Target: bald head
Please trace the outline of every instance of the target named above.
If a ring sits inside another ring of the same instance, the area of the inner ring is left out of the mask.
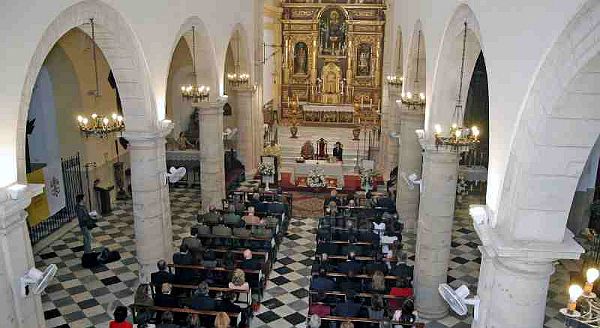
[[[243,253],[244,259],[252,259],[252,251],[249,249],[245,249]]]

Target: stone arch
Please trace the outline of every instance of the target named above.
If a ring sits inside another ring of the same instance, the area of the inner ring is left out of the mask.
[[[508,163],[497,203],[491,203],[492,211],[491,224],[513,239],[558,242],[563,242],[569,210],[578,181],[593,146],[599,137],[600,127],[600,113],[597,106],[600,96],[600,45],[597,41],[600,37],[600,2],[590,0],[586,2],[557,39],[541,65],[524,99],[512,137]]]
[[[425,41],[422,24],[419,19],[415,24],[409,43],[407,56],[406,57],[404,67],[404,76],[403,93],[411,92],[413,94],[417,95],[421,92],[426,93],[425,87],[426,85],[426,62]]]
[[[248,34],[242,25],[239,23],[233,27],[231,34],[228,44],[228,48],[231,48],[232,53],[234,60],[239,62],[239,66],[240,72],[245,72],[249,74],[251,68],[249,48],[248,45]],[[229,72],[225,72],[226,75]]]
[[[126,124],[127,131],[140,132],[152,130],[158,127],[157,111],[144,55],[139,42],[132,29],[119,12],[103,2],[96,0],[85,0],[69,7],[60,13],[45,30],[29,63],[21,95],[17,126],[17,159],[18,181],[25,183],[25,130],[28,111],[34,84],[46,57],[54,45],[65,33],[74,28],[79,28],[88,34],[92,34],[89,19],[94,18],[96,29],[96,44],[104,54],[112,70],[120,92]]]
[[[171,52],[171,60],[181,38],[184,38],[191,53],[192,51],[192,26],[195,27],[196,60],[197,82],[202,85],[208,85],[211,89],[211,100],[218,98],[219,86],[219,77],[217,72],[216,57],[214,44],[203,21],[197,16],[191,16],[181,26],[174,40]]]
[[[433,76],[432,90],[426,112],[425,123],[425,131],[429,134],[435,124],[441,124],[443,131],[448,130],[453,118],[454,110],[457,100],[464,32],[464,23],[467,22],[467,31],[465,61],[462,89],[462,99],[463,111],[459,114],[458,121],[462,123],[470,81],[477,59],[482,50],[481,37],[478,20],[467,4],[460,4],[456,10],[445,29]]]

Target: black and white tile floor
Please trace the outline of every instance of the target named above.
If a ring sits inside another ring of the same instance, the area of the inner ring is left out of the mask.
[[[121,252],[121,260],[93,270],[82,268],[80,262],[82,251],[81,238],[77,226],[36,256],[36,265],[40,268],[52,263],[58,264],[59,270],[55,280],[50,284],[42,298],[47,327],[107,327],[111,309],[118,304],[130,305],[133,301],[133,295],[137,282],[138,265],[135,256],[135,246],[131,202],[119,202],[111,215],[104,218],[94,232],[94,247],[103,246]],[[316,219],[311,217],[292,218],[286,237],[282,242],[265,290],[261,306],[252,323],[252,327],[305,327],[308,304],[308,290],[311,264],[314,253]],[[473,229],[466,206],[458,206],[455,220],[448,276],[448,283],[454,287],[466,284],[475,294],[481,258],[477,247],[480,243]],[[200,207],[198,190],[176,188],[171,190],[171,205],[174,246],[179,245],[181,238],[188,236],[194,215]],[[577,270],[573,264],[566,263],[557,265],[557,272],[552,276],[547,307],[545,328],[564,327],[558,309],[566,302],[566,289],[569,279],[569,270]],[[428,328],[446,327],[457,328],[470,327],[470,319],[450,315],[445,318],[427,323]],[[411,263],[414,259],[415,234],[406,233],[403,240]],[[320,200],[308,200],[307,207],[317,204]]]

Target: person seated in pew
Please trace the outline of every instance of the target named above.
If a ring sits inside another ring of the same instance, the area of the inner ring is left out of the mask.
[[[398,278],[396,281],[396,286],[391,288],[389,295],[397,297],[402,297],[409,298],[413,296],[413,290],[408,280],[403,278]],[[388,303],[390,310],[394,311],[399,309],[401,305],[399,301],[394,299],[390,299]]]
[[[388,269],[386,263],[383,262],[383,255],[379,252],[376,251],[374,254],[374,259],[373,261],[366,264],[365,268],[365,272],[368,274],[372,274],[377,271],[381,272],[386,273]]]
[[[343,262],[344,263],[339,264],[338,268],[340,272],[344,273],[348,273],[350,271],[354,271],[352,272],[358,273],[362,272],[362,264],[358,261],[356,259],[356,252],[352,251],[348,253],[348,257],[347,261]]]
[[[199,284],[197,289],[192,297],[191,302],[191,308],[195,310],[206,310],[210,311],[214,310],[216,306],[216,301],[209,296],[209,287],[207,283],[203,281]]]
[[[163,283],[161,287],[161,294],[158,294],[155,296],[154,303],[155,306],[166,307],[172,307],[176,308],[181,306],[180,305],[178,298],[172,294],[172,285],[169,283]]]
[[[227,269],[231,270],[235,268],[235,262],[234,253],[232,252],[226,252],[223,257],[221,265]]]
[[[249,284],[245,279],[245,274],[243,270],[239,269],[235,269],[233,272],[231,280],[228,285],[229,288],[235,290],[242,292],[249,292],[250,288]]]
[[[327,277],[327,271],[323,268],[322,267],[319,271],[319,275],[317,277],[313,277],[312,282],[310,288],[319,291],[332,291],[334,290],[336,286],[335,282]]]
[[[323,204],[324,208],[328,207],[331,202],[334,202],[338,207],[341,206],[342,206],[342,201],[341,199],[337,197],[337,191],[336,189],[332,189],[330,193],[330,196],[325,199]]]
[[[215,317],[214,322],[214,327],[217,328],[229,328],[230,326],[230,319],[227,313],[223,312],[219,312]]]
[[[248,210],[251,207],[255,208],[261,204],[262,202],[260,199],[260,195],[259,193],[255,193],[251,195],[253,196],[249,202]]]
[[[396,206],[391,194],[392,193],[387,192],[385,196],[378,199],[376,205],[383,208],[387,211],[395,213],[396,211]]]
[[[186,244],[182,244],[178,252],[173,255],[173,263],[176,265],[192,265],[194,261],[192,255],[189,250]],[[175,268],[175,281],[180,284],[191,284],[195,282],[195,273],[193,269]]]
[[[235,227],[242,227],[245,225],[244,222],[240,216],[235,213],[235,209],[234,207],[230,207],[228,211],[228,213],[223,216],[223,220],[226,225],[229,225]]]
[[[377,205],[376,201],[373,197],[373,195],[371,191],[368,191],[365,196],[366,198],[366,200],[365,207],[371,209],[372,209],[378,206]]]
[[[372,276],[370,286],[368,286],[367,290],[368,290],[372,293],[382,293],[386,292],[387,288],[386,289],[385,277],[384,273],[380,271],[375,271]]]
[[[262,268],[262,264],[257,260],[253,258],[252,252],[249,248],[243,251],[244,260],[240,263],[239,267],[244,270],[259,270]]]
[[[332,264],[328,258],[328,254],[327,253],[323,253],[317,256],[316,255],[316,259],[313,263],[312,270],[314,272],[319,272],[321,268],[328,272],[332,272],[336,271],[336,267],[333,263]]]
[[[395,310],[392,320],[397,321],[403,322],[410,323],[410,325],[395,325],[394,328],[407,328],[412,327],[412,324],[415,323],[416,319],[414,303],[411,299],[406,299],[402,305],[401,310]]]
[[[221,299],[216,302],[216,305],[215,310],[230,313],[237,313],[241,312],[241,307],[236,304],[233,302],[234,298],[234,293],[232,292],[227,292],[222,295]]]
[[[188,316],[187,324],[187,328],[202,328],[202,323],[199,315],[197,314],[192,314]]]
[[[217,224],[222,221],[221,220],[221,216],[217,210],[216,207],[211,205],[208,212],[203,214],[198,217],[198,221],[200,222],[204,222],[206,224]]]
[[[109,328],[133,328],[133,326],[130,322],[126,321],[128,312],[127,308],[124,306],[117,306],[113,313],[114,319],[115,320],[110,321],[109,326]]]
[[[337,304],[333,311],[333,315],[337,316],[348,317],[359,317],[360,312],[362,307],[360,303],[358,303],[356,297],[356,293],[352,290],[348,290],[346,293],[346,298],[345,302]]]
[[[321,317],[328,316],[331,314],[331,308],[328,304],[328,297],[324,291],[318,291],[318,293],[312,297],[312,302],[310,302],[309,315],[312,314],[317,315]]]
[[[340,328],[354,328],[354,324],[350,321],[346,321],[341,324]]]
[[[161,288],[164,283],[173,283],[175,280],[175,276],[171,273],[168,270],[167,264],[165,260],[159,260],[157,263],[157,267],[159,271],[151,274],[151,284],[154,291],[154,295],[161,294],[162,292]]]
[[[389,274],[395,276],[404,278],[412,282],[413,276],[413,266],[407,265],[407,257],[406,253],[402,252],[398,252],[396,265],[392,265]],[[387,262],[391,264],[393,262]]]
[[[321,321],[322,321],[320,316],[316,314],[312,314],[309,318],[308,324],[308,328],[320,328],[321,326]]]
[[[156,328],[179,328],[182,327],[174,323],[174,320],[173,313],[169,311],[167,311],[162,314],[161,321],[161,323],[156,324]]]
[[[203,246],[201,240],[197,238],[197,234],[198,230],[196,229],[192,229],[191,232],[191,236],[189,237],[185,237],[182,241],[182,246],[183,244],[187,246],[192,256],[193,260],[193,264],[197,264],[200,263],[203,249]]]
[[[317,244],[316,254],[317,253],[321,253],[334,254],[332,255],[338,254],[339,250],[340,247],[336,244],[328,241],[324,241]]]
[[[211,249],[207,249],[203,254],[201,264],[202,266],[210,268],[213,268],[217,266],[217,257],[215,252]]]
[[[251,206],[251,207],[248,208],[248,214],[246,215],[242,218],[246,225],[256,225],[261,224],[261,220],[262,221],[260,217],[254,215],[255,213],[255,208]]]
[[[359,293],[363,288],[362,284],[360,280],[356,278],[356,272],[352,270],[349,270],[346,277],[342,277],[339,281],[340,281],[339,285],[340,287],[339,289],[343,291],[347,291],[351,290],[355,292],[355,293]]]
[[[369,317],[370,319],[383,320],[384,318],[384,312],[385,306],[384,301],[382,296],[378,294],[376,294],[372,296],[371,301],[371,305],[368,309]]]

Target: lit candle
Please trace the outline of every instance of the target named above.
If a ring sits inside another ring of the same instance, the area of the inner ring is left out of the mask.
[[[80,123],[84,122],[83,121],[83,117],[80,115],[77,116],[77,121]]]
[[[116,120],[117,118],[117,114],[115,113],[114,112],[111,116],[113,120]]]
[[[588,297],[592,296],[593,285],[600,275],[600,272],[597,270],[599,269],[591,268],[587,270],[586,275],[586,283],[584,286],[584,296]]]
[[[569,302],[567,306],[568,311],[572,313],[572,312],[576,310],[576,304],[577,300],[583,293],[583,289],[578,285],[571,285],[568,290],[569,294]]]
[[[437,135],[441,134],[442,130],[442,128],[440,124],[435,124],[434,129],[436,134],[439,134]]]

